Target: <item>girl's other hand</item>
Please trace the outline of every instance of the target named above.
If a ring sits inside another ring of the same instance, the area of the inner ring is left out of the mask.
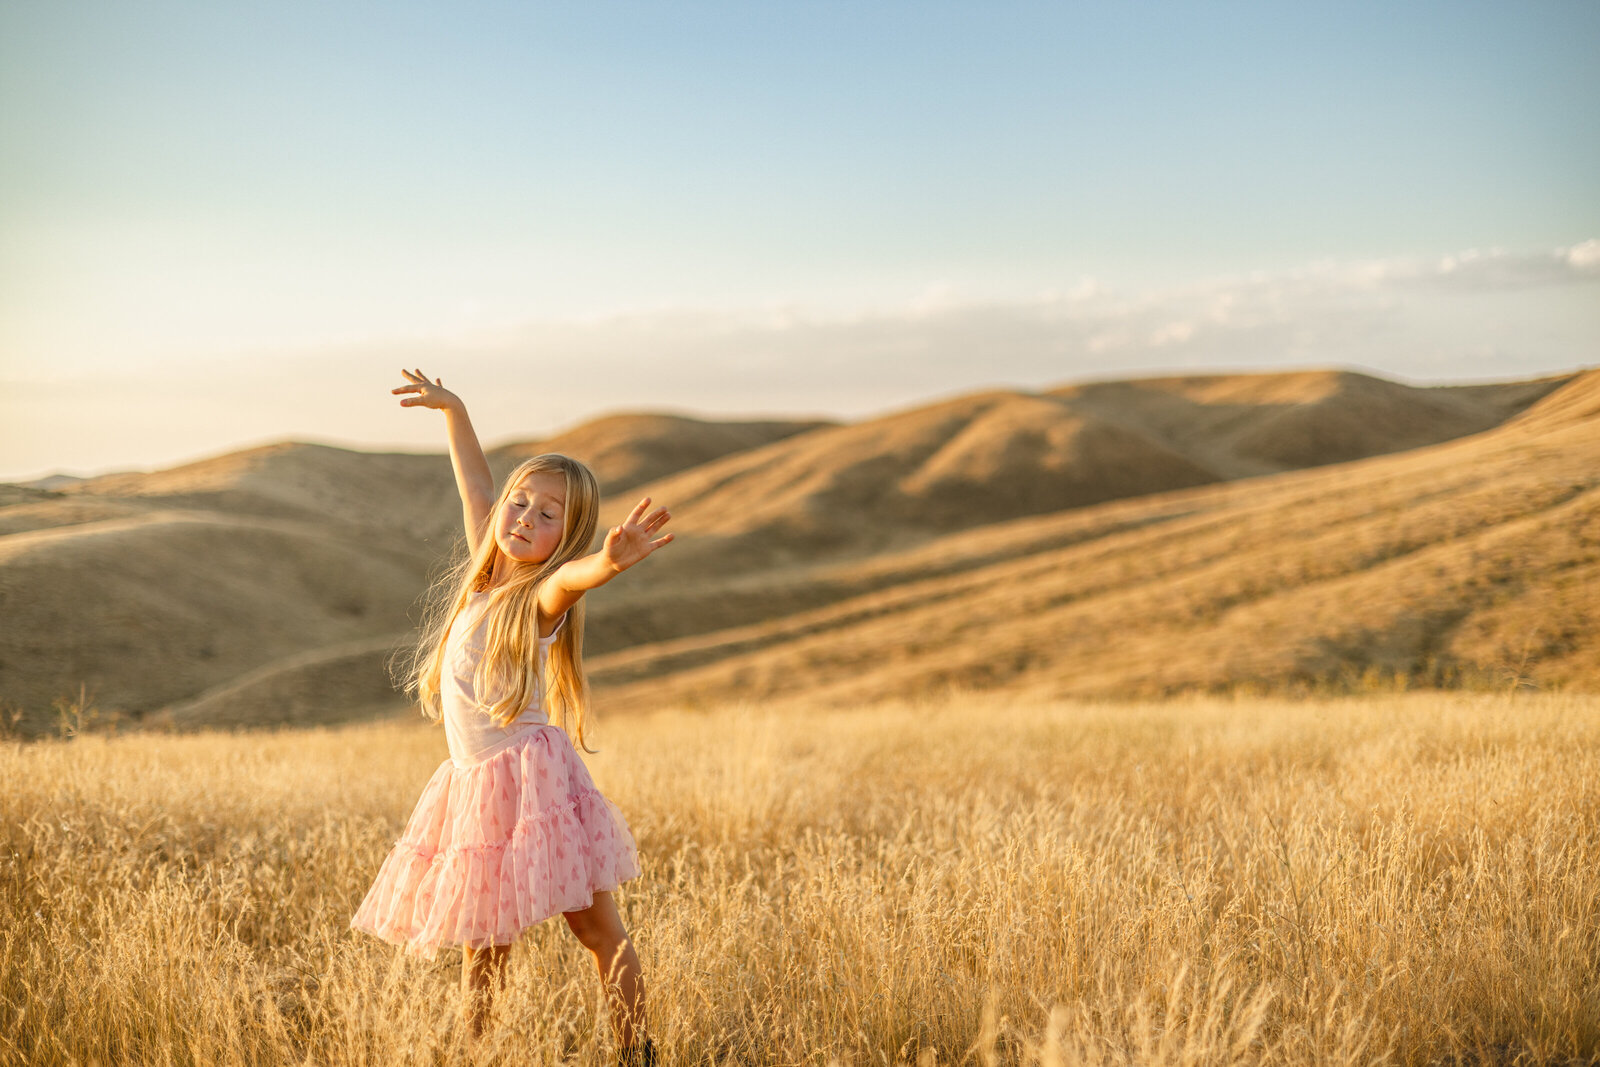
[[[400,401],[401,407],[420,406],[444,410],[462,408],[462,403],[456,395],[442,386],[442,379],[436,379],[430,382],[420,370],[411,371],[402,369],[402,373],[410,383],[390,390],[392,394],[417,393],[418,396],[405,398]]]
[[[634,509],[622,524],[610,529],[605,539],[601,554],[607,563],[619,572],[630,567],[673,540],[673,533],[652,540],[652,535],[668,522],[671,514],[662,506],[645,517],[645,512],[651,501],[647,496]]]

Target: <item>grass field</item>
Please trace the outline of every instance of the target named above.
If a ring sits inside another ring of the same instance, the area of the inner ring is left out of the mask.
[[[1412,694],[1315,702],[1211,700],[1147,704],[1035,704],[995,695],[840,712],[789,706],[615,715],[597,724],[590,769],[633,826],[645,871],[618,894],[644,964],[652,1030],[669,1064],[1366,1064],[1595,1062],[1600,1049],[1600,697]],[[523,935],[490,1039],[468,1053],[457,1017],[458,953],[420,962],[345,926],[445,746],[441,732],[417,721],[278,733],[99,736],[0,747],[0,1061],[33,1064],[198,1064],[611,1063],[614,1054],[593,966],[558,919]]]

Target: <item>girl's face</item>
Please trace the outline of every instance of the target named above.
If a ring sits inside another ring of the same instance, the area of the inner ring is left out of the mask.
[[[560,542],[563,531],[566,487],[565,476],[558,472],[535,472],[526,476],[508,495],[495,523],[495,538],[500,551],[511,560],[519,563],[538,564],[548,559]]]

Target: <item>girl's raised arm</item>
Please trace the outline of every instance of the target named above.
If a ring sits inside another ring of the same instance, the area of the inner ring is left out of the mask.
[[[539,588],[539,610],[547,618],[556,618],[578,601],[586,591],[602,585],[673,540],[675,536],[669,532],[658,538],[653,536],[670,520],[670,512],[663,506],[646,515],[651,499],[645,496],[621,525],[609,529],[600,551],[564,564]]]
[[[409,384],[391,390],[392,394],[415,393],[419,395],[400,400],[401,406],[421,406],[444,410],[452,463],[463,508],[463,517],[470,552],[476,550],[479,535],[493,505],[495,495],[493,477],[463,403],[456,395],[442,386],[442,379],[430,380],[418,369],[414,371],[402,370]]]

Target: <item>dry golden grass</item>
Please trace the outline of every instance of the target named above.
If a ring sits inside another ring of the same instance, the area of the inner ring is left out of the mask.
[[[801,706],[658,712],[602,722],[591,771],[631,820],[645,868],[618,896],[644,962],[651,1023],[667,1064],[1155,1064],[1560,1063],[1600,1057],[1600,698],[1413,694],[1363,700],[1026,704],[998,694],[830,713]],[[345,926],[445,745],[435,727],[396,722],[270,734],[100,737],[0,747],[0,1060],[21,1063],[609,1063],[612,1044],[591,965],[558,919],[523,935],[490,1041],[468,1054],[455,1018],[459,955],[422,963]]]

